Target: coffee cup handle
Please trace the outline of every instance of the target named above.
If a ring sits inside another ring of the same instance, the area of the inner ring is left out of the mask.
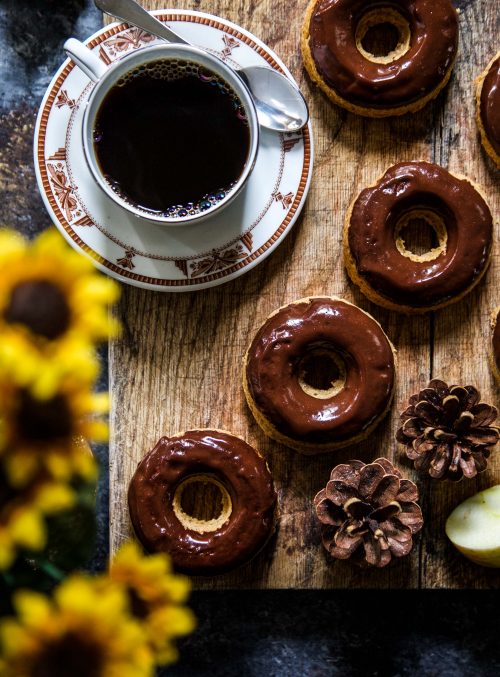
[[[81,42],[74,38],[69,38],[64,45],[64,49],[68,55],[85,74],[94,82],[98,82],[107,71],[107,67],[99,57]]]

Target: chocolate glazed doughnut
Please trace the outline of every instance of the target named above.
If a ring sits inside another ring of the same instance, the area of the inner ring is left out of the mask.
[[[493,224],[490,209],[477,188],[466,178],[455,176],[439,166],[425,162],[407,162],[394,165],[372,186],[363,190],[353,202],[347,213],[344,228],[344,256],[346,268],[352,280],[371,301],[390,309],[407,313],[420,313],[440,308],[460,299],[477,284],[487,269],[492,248]],[[401,233],[414,219],[424,220],[435,232],[439,244],[421,256],[406,250]]]
[[[368,314],[350,303],[336,297],[315,297],[301,299],[276,311],[262,325],[251,344],[244,359],[243,386],[248,404],[257,422],[268,436],[306,454],[317,454],[346,446],[364,438],[371,432],[388,410],[392,399],[395,378],[394,349],[378,323]],[[309,383],[313,368],[317,375],[324,375],[324,383]],[[335,362],[335,374],[330,370]]]
[[[234,435],[216,430],[194,430],[169,438],[164,436],[140,463],[131,481],[128,494],[129,513],[137,536],[148,552],[166,552],[171,556],[176,569],[192,575],[211,575],[223,573],[245,563],[264,547],[274,530],[277,507],[277,497],[266,461],[247,443]],[[221,495],[222,510],[219,516],[207,521],[198,519],[185,513],[182,506],[182,492],[188,484],[196,481],[212,483],[218,487]]]
[[[365,0],[310,0],[301,34],[301,47],[305,66],[312,80],[337,104],[355,113],[372,117],[383,117],[417,111],[436,96],[449,80],[456,55],[458,42],[458,26],[457,13],[450,0],[389,0],[385,3]],[[397,31],[398,41],[395,47],[385,55],[376,56],[363,47],[365,36],[374,27],[389,24]]]
[[[500,169],[500,51],[496,56],[492,59],[484,71],[477,80],[476,108],[477,112],[476,116],[483,146],[488,154]]]

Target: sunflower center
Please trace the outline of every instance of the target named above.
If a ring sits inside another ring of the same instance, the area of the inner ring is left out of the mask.
[[[12,291],[10,301],[4,312],[4,318],[7,323],[24,325],[35,334],[50,340],[54,340],[63,334],[69,328],[71,316],[70,308],[64,294],[58,286],[49,281],[38,280],[21,282]]]
[[[58,440],[70,437],[73,430],[73,424],[71,412],[66,398],[62,395],[57,395],[50,399],[42,401],[36,400],[26,391],[22,391],[16,414],[16,421],[18,433],[21,438],[30,442],[46,442],[54,439]]]
[[[128,587],[128,594],[131,612],[133,616],[140,619],[144,619],[149,615],[150,611],[150,605],[145,601],[137,594],[136,590],[131,587]]]
[[[69,632],[58,640],[45,647],[37,657],[37,661],[30,673],[30,677],[86,677],[102,677],[105,665],[105,656],[103,648],[97,644],[75,632]]]

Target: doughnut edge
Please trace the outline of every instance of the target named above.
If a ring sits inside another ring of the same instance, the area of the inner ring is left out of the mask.
[[[344,266],[350,279],[368,299],[378,306],[400,313],[410,315],[420,315],[441,309],[460,301],[466,296],[479,284],[486,273],[491,263],[494,240],[495,223],[494,216],[487,198],[482,188],[472,181],[469,177],[446,170],[454,178],[461,181],[465,180],[472,186],[485,202],[492,216],[493,225],[492,234],[488,259],[481,272],[471,285],[460,294],[445,301],[432,306],[418,307],[397,304],[376,292],[358,272],[349,244],[349,234],[350,222],[353,208],[361,193],[368,188],[375,188],[383,178],[388,170],[395,165],[391,165],[371,184],[361,189],[350,203],[344,219],[343,240]]]
[[[477,78],[475,81],[476,121],[479,132],[481,144],[489,157],[498,169],[500,169],[500,155],[497,154],[489,139],[481,118],[481,98],[484,81],[490,70],[493,64],[500,56],[500,51],[498,51],[489,62],[486,67]]]
[[[309,45],[310,32],[309,28],[313,12],[316,6],[321,0],[309,0],[301,30],[300,45],[304,66],[313,83],[320,88],[325,95],[334,103],[345,110],[364,117],[377,118],[395,117],[417,112],[423,108],[431,101],[436,98],[449,81],[457,59],[458,47],[451,64],[444,77],[435,89],[421,98],[411,103],[388,109],[369,108],[356,105],[344,99],[332,88],[327,84],[318,71]]]
[[[394,364],[394,381],[387,405],[383,412],[377,417],[364,429],[357,435],[339,442],[315,443],[301,442],[289,437],[278,431],[260,411],[250,392],[246,375],[249,353],[253,340],[253,338],[245,353],[242,363],[242,384],[247,404],[256,422],[264,434],[271,439],[307,456],[315,456],[332,452],[358,443],[369,437],[389,412],[392,406],[396,389],[397,369],[397,351],[393,344],[378,321],[372,315],[350,302],[337,296],[323,296],[319,295],[301,298],[279,307],[264,319],[259,326],[259,329],[273,316],[282,310],[292,305],[308,302],[314,299],[325,299],[339,301],[355,307],[373,320],[379,327],[388,342],[392,352]]]
[[[183,568],[177,569],[183,574],[188,575],[194,580],[204,581],[213,578],[223,577],[232,573],[246,566],[256,558],[259,554],[265,550],[271,540],[275,535],[277,531],[281,513],[279,501],[280,496],[276,486],[274,477],[271,471],[266,457],[256,447],[241,436],[224,429],[213,427],[208,428],[194,427],[187,430],[169,435],[168,439],[185,436],[190,433],[197,432],[206,432],[219,433],[236,438],[248,445],[265,463],[265,467],[271,479],[275,500],[272,523],[271,523],[267,537],[260,547],[244,561],[222,571],[218,571],[202,573],[195,570],[190,570]],[[138,542],[145,552],[153,554],[158,551],[150,551],[144,544],[136,530],[130,506],[131,496],[131,487],[136,471],[134,473],[128,484],[127,493],[127,505],[130,523],[134,539]],[[163,434],[157,441],[154,446],[143,455],[137,464],[136,470],[142,462],[148,454],[154,450],[162,438],[167,436]],[[160,551],[165,553],[170,556],[168,551]]]

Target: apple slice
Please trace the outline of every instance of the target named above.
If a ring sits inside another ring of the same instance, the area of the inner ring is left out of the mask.
[[[456,548],[470,560],[482,566],[500,568],[500,485],[496,485],[472,496],[456,507],[447,519],[445,530],[448,537]]]

